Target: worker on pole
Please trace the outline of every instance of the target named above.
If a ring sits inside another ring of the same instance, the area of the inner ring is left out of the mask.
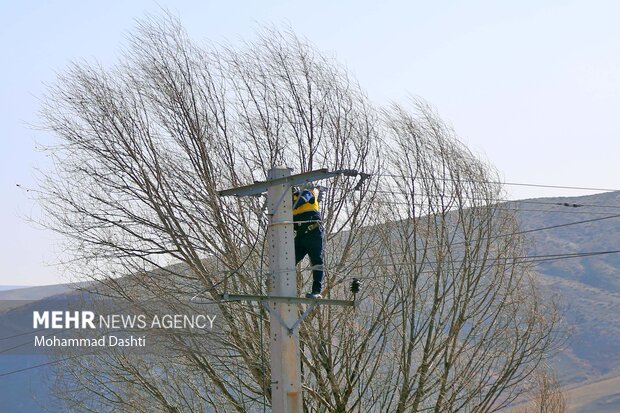
[[[304,189],[293,186],[293,212],[295,235],[295,255],[296,265],[308,254],[312,268],[313,278],[311,291],[305,295],[308,298],[322,298],[321,293],[324,274],[323,267],[323,250],[324,230],[321,216],[319,203],[322,197],[322,192],[320,187],[311,186]]]

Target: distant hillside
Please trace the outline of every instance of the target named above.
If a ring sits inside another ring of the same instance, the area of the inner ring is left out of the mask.
[[[10,288],[4,289],[0,286],[0,301],[11,300],[39,300],[54,295],[67,293],[90,284],[91,283],[85,282],[80,283],[72,283],[51,285],[16,288]]]
[[[596,255],[553,260],[536,264],[541,283],[547,292],[560,294],[566,309],[566,320],[572,331],[566,348],[555,360],[562,382],[572,389],[569,393],[574,412],[604,413],[620,411],[620,388],[616,386],[620,381],[620,254],[612,251],[620,251],[620,191],[579,197],[532,199],[507,204],[518,209],[517,213],[522,230],[526,230],[573,223],[580,221],[591,221],[529,233],[529,255],[539,256],[556,254],[601,253]]]
[[[45,307],[47,302],[54,301],[68,302],[68,297],[74,293],[77,284],[62,284],[56,285],[24,288],[0,291],[0,323],[3,327],[0,331],[0,413],[25,413],[51,411],[59,411],[51,407],[56,402],[53,394],[54,390],[50,387],[52,370],[50,366],[36,367],[50,361],[47,355],[21,354],[17,351],[11,351],[11,349],[19,349],[22,345],[31,343],[34,335],[22,333],[26,321],[21,322],[22,327],[18,330],[11,329],[11,323],[1,320],[12,311],[20,311],[23,307],[25,312],[31,312],[37,305]],[[21,317],[7,316],[12,320],[25,320],[27,314]],[[16,336],[15,331],[20,331]],[[5,376],[9,372],[15,372]]]
[[[11,290],[23,288],[25,288],[28,286],[10,285],[0,285],[0,291]]]
[[[546,293],[560,295],[565,306],[566,321],[572,333],[565,350],[555,358],[554,362],[566,387],[572,413],[603,413],[620,412],[620,253],[610,253],[549,261],[536,264],[541,284]],[[555,226],[561,227],[528,233],[529,256],[537,256],[574,253],[620,251],[620,191],[583,197],[549,198],[526,200],[507,203],[506,208],[516,209],[521,228],[525,231]],[[42,379],[46,373],[46,367],[0,378],[0,411],[21,412],[40,411],[40,406],[50,402],[49,392]],[[67,295],[76,285],[58,285],[0,291],[0,301],[13,300],[40,300],[60,294]],[[41,363],[40,356],[0,356],[0,374]],[[573,225],[565,225],[581,221],[590,221]]]

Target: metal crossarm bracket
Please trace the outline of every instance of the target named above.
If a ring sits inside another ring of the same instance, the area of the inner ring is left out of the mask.
[[[293,325],[289,330],[289,334],[293,334],[294,331],[300,324],[310,313],[316,306],[318,304],[314,303],[310,305],[309,305],[304,312]]]
[[[232,301],[241,301],[260,302],[265,308],[270,313],[279,321],[281,325],[287,329],[289,336],[294,334],[295,330],[317,305],[322,304],[328,305],[351,306],[355,306],[355,301],[343,300],[318,299],[295,297],[270,296],[250,295],[237,295],[225,293],[220,296],[221,300]],[[289,304],[302,303],[310,304],[292,326],[290,326],[285,322],[277,311],[270,311],[274,309],[269,307],[269,302],[281,302]]]
[[[325,179],[339,175],[350,176],[355,176],[362,175],[366,177],[371,175],[361,173],[352,169],[342,169],[331,172],[326,168],[316,170],[266,181],[255,182],[254,184],[223,190],[217,193],[221,196],[235,196],[240,197],[256,195],[267,192],[270,186],[285,184],[289,186],[299,185],[305,183]]]
[[[219,191],[219,196],[235,196],[239,197],[257,195],[267,191],[271,186],[283,184],[291,186],[300,184],[316,180],[324,179],[340,174],[337,172],[329,172],[327,168],[324,168],[308,172],[265,181],[257,182],[253,184]]]
[[[297,297],[272,296],[252,295],[242,295],[225,293],[220,295],[220,299],[227,301],[241,301],[260,302],[267,301],[282,302],[290,304],[302,303],[311,304],[336,305],[341,306],[355,306],[355,302],[351,300],[321,299]]]
[[[285,322],[277,311],[271,311],[273,310],[266,301],[263,301],[262,304],[268,312],[270,312],[281,324],[283,326],[287,329],[289,336],[291,336],[294,334],[295,330],[300,324],[310,313],[316,306],[318,304],[314,303],[307,307],[303,314],[297,319],[293,325],[289,327],[287,323]]]

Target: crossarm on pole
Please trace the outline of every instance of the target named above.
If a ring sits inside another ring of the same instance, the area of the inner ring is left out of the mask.
[[[355,302],[351,300],[320,299],[297,297],[272,296],[254,295],[242,295],[223,293],[219,298],[226,301],[241,301],[260,302],[267,301],[282,302],[290,304],[300,303],[329,305],[348,306],[355,307]]]

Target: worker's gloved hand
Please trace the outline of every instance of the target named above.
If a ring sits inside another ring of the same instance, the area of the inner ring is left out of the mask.
[[[314,203],[315,201],[315,197],[313,192],[309,190],[304,190],[300,196],[300,198],[304,198],[306,202],[310,203]]]
[[[318,191],[319,189],[318,200],[319,204],[321,204],[322,203],[326,193],[329,188],[324,186],[317,186]]]

